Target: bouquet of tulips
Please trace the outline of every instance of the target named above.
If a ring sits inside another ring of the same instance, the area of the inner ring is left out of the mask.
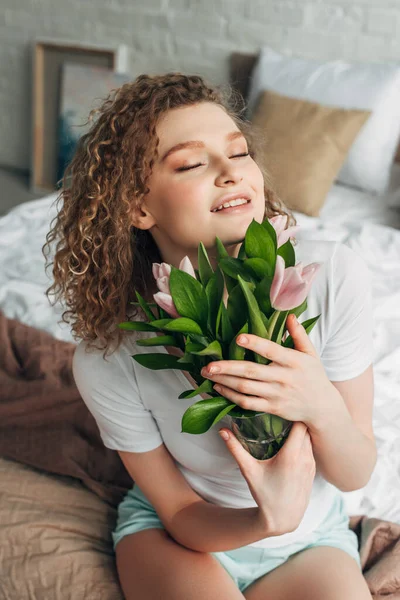
[[[290,312],[299,317],[307,308],[307,295],[320,264],[316,262],[304,267],[301,262],[296,265],[294,248],[291,239],[299,226],[285,228],[287,216],[279,215],[259,223],[253,219],[247,230],[237,258],[230,257],[220,239],[216,237],[217,263],[214,271],[211,265],[204,245],[201,241],[198,248],[198,269],[194,269],[188,256],[183,258],[178,268],[164,263],[153,263],[153,272],[159,291],[154,296],[155,303],[147,303],[136,290],[138,303],[148,318],[148,322],[130,321],[118,324],[121,329],[161,333],[153,337],[136,341],[139,346],[173,346],[181,349],[183,354],[180,358],[171,354],[147,353],[131,356],[136,362],[150,369],[179,369],[189,372],[198,387],[184,391],[178,399],[187,399],[203,393],[211,397],[194,403],[184,412],[182,420],[182,433],[203,434],[228,414],[231,419],[234,432],[247,450],[258,459],[271,458],[285,442],[292,423],[276,415],[261,413],[258,422],[252,420],[257,413],[244,409],[220,395],[213,388],[213,383],[201,375],[202,368],[212,361],[225,360],[247,360],[268,365],[270,360],[236,344],[236,337],[246,332],[268,339],[289,348],[294,348],[293,340],[284,327]],[[301,323],[308,334],[321,316],[320,315]],[[225,284],[228,295],[226,306],[223,300]]]

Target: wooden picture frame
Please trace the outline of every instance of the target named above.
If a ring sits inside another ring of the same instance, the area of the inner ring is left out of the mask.
[[[117,72],[127,72],[128,67],[127,52],[127,46],[123,45],[112,47],[106,47],[98,45],[84,45],[77,42],[41,38],[34,40],[32,52],[33,64],[32,119],[30,189],[36,194],[47,193],[56,191],[57,155],[57,134],[59,109],[61,66],[64,61],[72,62],[86,65],[96,65],[105,67]]]

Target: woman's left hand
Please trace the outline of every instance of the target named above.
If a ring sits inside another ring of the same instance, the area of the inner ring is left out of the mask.
[[[287,320],[287,328],[294,341],[294,349],[288,348],[253,334],[246,334],[248,342],[240,345],[269,359],[273,362],[267,365],[242,360],[225,360],[212,362],[202,369],[202,376],[210,379],[215,382],[214,389],[224,397],[243,408],[249,410],[274,414],[292,421],[303,421],[311,430],[316,429],[329,419],[329,415],[338,403],[338,391],[329,380],[315,348],[302,325],[291,314]],[[219,373],[209,373],[210,367],[219,368]]]

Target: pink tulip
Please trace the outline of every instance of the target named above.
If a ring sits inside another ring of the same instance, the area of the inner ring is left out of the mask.
[[[270,223],[274,228],[277,236],[277,246],[278,248],[288,241],[289,238],[294,237],[294,234],[301,228],[298,225],[289,227],[285,229],[288,219],[288,215],[278,215],[268,219]]]
[[[303,268],[302,261],[292,267],[285,268],[285,260],[279,255],[277,255],[276,268],[270,292],[270,298],[272,307],[276,310],[281,311],[291,310],[303,303],[307,296],[314,278],[322,264],[323,263],[312,263]]]
[[[169,282],[171,270],[171,265],[163,262],[164,263],[153,263],[152,268],[152,272],[157,284],[159,291],[153,297],[156,303],[164,310],[174,318],[180,318],[181,316],[177,311],[172,298],[170,290]],[[188,256],[185,256],[181,261],[179,265],[179,269],[187,273],[193,277],[197,278],[192,264]]]

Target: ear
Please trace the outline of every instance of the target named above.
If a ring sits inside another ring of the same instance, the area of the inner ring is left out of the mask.
[[[155,223],[155,219],[147,208],[144,203],[139,207],[133,207],[131,215],[131,224],[139,229],[146,230],[151,228]]]

